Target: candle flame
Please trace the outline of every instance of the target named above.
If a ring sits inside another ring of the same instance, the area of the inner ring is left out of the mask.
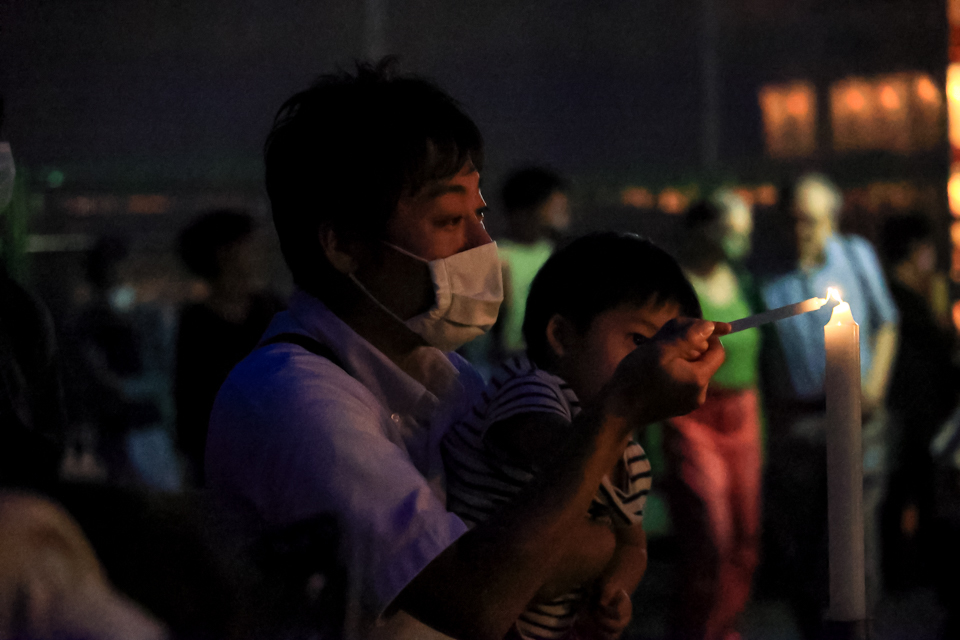
[[[843,301],[837,288],[831,287],[828,288],[827,300],[832,298],[838,302],[836,303],[842,303]]]

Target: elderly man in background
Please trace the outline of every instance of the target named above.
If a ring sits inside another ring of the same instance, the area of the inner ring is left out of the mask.
[[[804,635],[818,637],[822,608],[826,603],[826,472],[824,372],[825,358],[823,327],[829,319],[831,307],[776,323],[780,356],[773,358],[771,375],[767,376],[770,427],[767,490],[767,551],[783,564],[780,569]],[[766,280],[761,291],[765,306],[774,308],[816,296],[825,297],[828,287],[837,287],[860,327],[864,461],[864,496],[867,588],[872,604],[880,594],[878,534],[878,512],[885,488],[886,393],[897,346],[898,314],[873,248],[863,238],[838,234],[837,225],[843,195],[825,176],[809,175],[800,179],[782,201],[794,229],[796,265],[791,272]]]

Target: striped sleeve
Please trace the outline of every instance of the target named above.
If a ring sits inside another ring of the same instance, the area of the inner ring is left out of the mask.
[[[642,522],[645,504],[652,485],[652,472],[650,463],[644,450],[639,444],[632,442],[627,446],[622,459],[626,479],[624,485],[616,486],[610,481],[609,476],[603,478],[596,500],[610,509],[617,520],[622,524],[628,525]]]
[[[486,425],[491,425],[523,413],[551,413],[559,415],[572,422],[571,411],[558,386],[543,375],[538,369],[526,375],[518,376],[506,381],[496,392],[492,398],[484,398],[488,403],[485,418]]]

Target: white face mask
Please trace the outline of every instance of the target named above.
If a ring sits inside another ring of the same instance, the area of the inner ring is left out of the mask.
[[[0,213],[10,204],[12,199],[14,180],[16,172],[13,158],[10,146],[8,142],[0,142]]]
[[[431,345],[443,351],[452,351],[478,337],[490,329],[496,321],[503,294],[502,274],[496,243],[492,242],[461,252],[444,259],[428,261],[392,244],[386,243],[392,248],[429,266],[435,294],[435,303],[428,311],[404,321],[407,327],[422,337]]]

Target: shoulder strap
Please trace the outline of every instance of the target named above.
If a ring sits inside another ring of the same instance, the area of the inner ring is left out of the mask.
[[[342,369],[344,368],[332,349],[311,337],[302,334],[294,333],[281,333],[265,341],[261,342],[258,348],[274,344],[279,344],[284,343],[297,345],[311,353],[329,360],[335,365]]]

